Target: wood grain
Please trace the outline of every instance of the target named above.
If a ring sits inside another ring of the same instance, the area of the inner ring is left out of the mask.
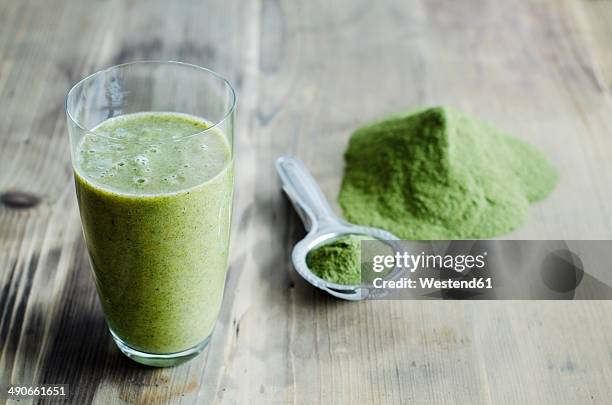
[[[187,0],[183,1],[56,0],[52,2],[0,0],[0,383],[70,383],[72,404],[304,403],[608,404],[612,395],[612,302],[341,302],[313,289],[290,268],[290,247],[304,235],[301,225],[279,189],[272,161],[282,153],[294,153],[305,161],[331,201],[335,200],[342,173],[342,153],[352,130],[369,120],[419,105],[448,104],[482,117],[543,149],[561,172],[561,183],[549,199],[532,207],[525,225],[508,238],[612,239],[612,103],[611,1],[563,0],[398,0],[378,1]],[[207,353],[186,364],[172,369],[152,369],[136,365],[121,356],[108,335],[89,270],[72,183],[63,105],[64,94],[77,79],[104,66],[140,59],[175,59],[210,67],[232,80],[238,91],[236,192],[230,268],[222,312]]]

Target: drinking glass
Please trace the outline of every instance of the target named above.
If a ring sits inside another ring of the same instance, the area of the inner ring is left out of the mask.
[[[209,340],[221,306],[227,268],[233,187],[233,125],[236,99],[234,91],[228,81],[212,71],[198,66],[176,62],[147,61],[118,65],[95,73],[78,82],[69,92],[65,101],[72,161],[82,226],[98,294],[112,337],[121,351],[135,361],[152,366],[171,366],[188,360],[202,351]],[[182,125],[181,133],[172,132]],[[186,127],[195,129],[184,133]]]

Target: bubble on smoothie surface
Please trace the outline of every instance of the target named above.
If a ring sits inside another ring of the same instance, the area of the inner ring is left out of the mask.
[[[140,156],[136,156],[134,160],[135,160],[135,162],[141,165],[148,165],[149,161],[149,160],[147,157],[143,155],[138,155]]]

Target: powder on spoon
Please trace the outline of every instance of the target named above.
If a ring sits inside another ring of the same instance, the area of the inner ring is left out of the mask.
[[[320,246],[309,252],[306,258],[306,262],[308,267],[315,275],[332,283],[348,285],[361,284],[361,241],[368,239],[358,235],[347,235],[341,237],[334,241]]]
[[[345,217],[351,222],[385,229],[404,239],[418,240],[439,239],[475,239],[492,237],[512,231],[523,223],[530,203],[543,199],[553,190],[557,180],[557,173],[540,151],[525,142],[509,136],[481,121],[445,107],[436,107],[394,117],[358,129],[352,136],[345,155],[346,167],[338,200]]]

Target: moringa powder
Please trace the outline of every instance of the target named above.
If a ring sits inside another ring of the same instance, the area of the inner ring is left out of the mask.
[[[553,190],[557,180],[557,173],[539,150],[521,140],[511,137],[481,121],[446,107],[435,107],[399,116],[359,128],[352,136],[345,154],[346,167],[338,200],[345,217],[354,223],[382,228],[395,234],[402,239],[418,240],[441,239],[476,239],[492,237],[512,231],[523,223],[530,203],[543,199]]]
[[[328,281],[338,284],[353,285],[361,283],[361,242],[368,239],[357,235],[347,235],[341,237],[336,240],[318,247],[312,251],[308,253],[306,260],[308,268],[319,277]]]

